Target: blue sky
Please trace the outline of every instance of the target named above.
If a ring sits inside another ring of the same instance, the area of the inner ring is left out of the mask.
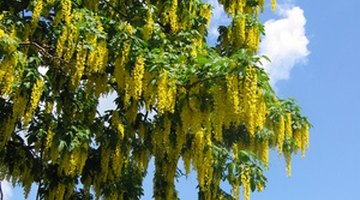
[[[251,199],[256,200],[274,199],[279,200],[327,200],[331,199],[350,200],[360,200],[359,184],[360,176],[360,102],[360,68],[358,62],[360,58],[360,39],[356,39],[360,34],[359,22],[360,18],[360,1],[356,0],[338,1],[333,0],[321,1],[300,0],[294,1],[278,0],[280,7],[276,13],[266,12],[262,19],[270,24],[270,29],[275,30],[264,38],[269,46],[262,46],[262,53],[273,55],[273,63],[266,66],[273,78],[273,82],[280,97],[294,97],[302,108],[304,114],[308,116],[314,127],[311,131],[310,148],[304,159],[298,155],[293,158],[293,172],[290,178],[286,176],[284,160],[272,152],[270,160],[270,167],[266,174],[268,178],[268,185],[262,193],[252,193]],[[196,199],[196,175],[192,174],[187,180],[182,179],[177,186],[181,199]],[[144,183],[146,194],[144,200],[151,199],[152,179],[148,176]],[[213,26],[228,22],[219,9],[215,12],[219,16],[214,16]],[[22,199],[22,192],[15,188],[10,199]],[[271,51],[276,47],[281,47],[280,53]],[[291,48],[292,44],[296,44],[296,48]],[[217,34],[211,29],[210,34]],[[152,173],[151,167],[148,173]],[[270,10],[269,5],[266,10]]]

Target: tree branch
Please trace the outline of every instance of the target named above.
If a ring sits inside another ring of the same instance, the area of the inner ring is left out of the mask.
[[[37,48],[41,54],[47,58],[57,60],[59,60],[64,63],[69,64],[70,64],[69,62],[62,59],[51,54],[42,46],[39,43],[32,41],[28,42],[20,42],[19,45],[24,46],[31,46]]]

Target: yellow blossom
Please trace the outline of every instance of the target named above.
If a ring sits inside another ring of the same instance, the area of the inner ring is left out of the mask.
[[[65,43],[67,39],[68,35],[68,31],[66,27],[64,27],[60,36],[58,37],[56,45],[56,54],[58,57],[62,57],[64,49],[65,49]]]
[[[244,200],[250,200],[251,187],[250,182],[250,169],[249,167],[245,167],[241,173],[241,182],[243,186],[243,190],[244,190],[243,192]]]
[[[290,138],[293,137],[292,124],[292,120],[291,113],[289,112],[287,113],[286,114],[286,129],[285,131],[286,137]]]
[[[271,5],[272,11],[275,11],[276,9],[276,0],[271,0]]]
[[[162,76],[160,79],[158,84],[157,97],[158,102],[157,103],[157,107],[160,114],[162,114],[166,112],[166,111],[170,112],[174,112],[175,101],[176,89],[174,83],[171,83],[168,78],[168,72],[165,70],[163,70]]]
[[[132,72],[133,86],[134,87],[133,90],[134,94],[133,95],[134,99],[138,100],[140,97],[142,93],[143,86],[144,68],[144,62],[142,56],[139,56],[136,61],[135,66]]]
[[[211,9],[210,5],[208,4],[202,4],[200,8],[200,13],[199,13],[201,17],[203,17],[206,21],[206,26],[209,26],[210,25]]]
[[[178,0],[172,0],[171,6],[169,10],[169,17],[171,29],[173,33],[176,33],[179,27],[178,22],[177,9],[178,11]]]
[[[32,20],[31,22],[33,30],[33,32],[36,27],[38,23],[39,17],[42,11],[43,7],[43,0],[36,0],[36,4],[32,13]]]
[[[147,14],[146,23],[143,30],[143,37],[145,40],[149,40],[152,36],[154,28],[154,22],[152,14],[151,8],[148,8]]]
[[[71,13],[72,1],[70,0],[61,0],[61,4],[62,8],[61,12],[62,12],[64,20],[66,24],[70,24],[71,16],[70,18]]]
[[[289,176],[290,178],[291,174],[291,152],[287,151],[283,153],[285,154],[284,155],[286,163],[286,168],[287,176]]]
[[[274,134],[277,134],[277,142],[278,152],[280,155],[283,151],[283,145],[285,137],[285,121],[283,116],[281,114],[279,121],[276,126],[276,133]]]
[[[43,90],[44,83],[43,79],[40,78],[36,80],[36,82],[33,87],[31,95],[30,106],[27,111],[25,115],[24,122],[25,127],[31,119],[34,111],[35,111],[37,107],[41,97]]]

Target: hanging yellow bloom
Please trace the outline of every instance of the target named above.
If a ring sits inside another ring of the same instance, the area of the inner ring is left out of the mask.
[[[177,32],[179,27],[178,22],[177,9],[178,11],[178,0],[172,0],[171,6],[169,10],[169,14],[170,26],[173,33],[176,33]]]
[[[291,174],[291,152],[287,151],[283,153],[285,154],[284,155],[286,163],[286,168],[287,176],[289,176],[290,178]]]
[[[142,93],[143,86],[143,82],[144,72],[145,71],[144,66],[144,62],[142,56],[139,56],[137,59],[135,66],[132,72],[133,86],[134,87],[132,90],[134,94],[133,95],[134,99],[138,100],[140,97]]]
[[[292,120],[291,113],[289,112],[287,113],[286,114],[286,129],[285,131],[286,137],[290,138],[293,137],[292,124]]]
[[[118,133],[120,139],[123,139],[124,137],[124,126],[121,121],[119,117],[119,113],[117,111],[113,111],[111,123],[112,123],[112,127],[116,129]]]
[[[257,52],[259,47],[260,39],[260,32],[257,26],[254,25],[248,29],[248,31],[246,41],[247,46],[254,52]]]
[[[269,168],[268,167],[269,159],[269,141],[268,139],[264,139],[266,140],[262,141],[261,146],[261,160],[263,161],[265,169]]]
[[[147,111],[149,111],[151,106],[155,104],[156,90],[157,89],[155,85],[151,83],[154,78],[156,76],[148,71],[146,71],[144,72],[143,89],[143,94],[144,100],[146,105],[145,106]]]
[[[118,178],[121,176],[122,167],[123,163],[122,160],[123,162],[122,154],[121,150],[120,145],[117,145],[114,153],[113,154],[112,167],[115,177]]]
[[[36,0],[36,4],[32,13],[32,19],[31,23],[33,31],[36,27],[38,23],[40,14],[41,14],[43,7],[43,1],[41,0]]]
[[[143,30],[143,37],[145,41],[149,40],[152,36],[154,28],[154,22],[151,9],[149,6],[147,13],[146,23]]]
[[[49,151],[52,145],[53,141],[53,139],[55,134],[54,133],[50,128],[47,133],[45,145],[45,153],[48,149]]]
[[[245,122],[246,127],[250,135],[250,137],[253,137],[255,133],[257,127],[256,126],[256,114],[257,110],[256,105],[256,100],[258,88],[257,87],[257,76],[255,67],[249,66],[245,74],[243,86],[242,90],[243,90],[242,94],[243,94]]]
[[[276,9],[276,0],[271,0],[271,5],[272,11],[275,11]]]
[[[206,26],[209,26],[210,24],[210,18],[212,13],[211,12],[211,6],[208,4],[202,4],[200,8],[200,13],[198,14],[206,20]]]
[[[243,192],[244,200],[250,200],[251,187],[250,182],[250,169],[249,167],[245,167],[241,173],[241,182],[243,186],[244,191]]]
[[[76,62],[74,75],[72,77],[72,84],[74,88],[77,88],[79,84],[84,72],[86,59],[87,55],[87,50],[83,48],[83,46],[81,42],[79,45],[78,43],[77,49]]]
[[[305,151],[309,148],[309,127],[308,123],[305,123],[301,130],[301,147],[302,157],[306,156],[305,155]]]
[[[32,90],[30,104],[30,106],[27,111],[25,115],[24,122],[25,127],[30,121],[33,115],[33,113],[36,109],[40,100],[43,91],[44,81],[40,78],[38,79],[37,79]]]
[[[106,41],[102,40],[103,41],[99,41],[96,46],[96,52],[95,50],[96,55],[95,56],[95,60],[93,68],[95,72],[104,72],[107,63],[108,57],[108,50],[106,44],[107,44]]]
[[[285,137],[285,121],[283,116],[281,114],[279,121],[276,126],[276,133],[274,134],[277,134],[277,141],[278,153],[279,155],[282,154],[283,150],[283,145]]]
[[[0,27],[0,38],[3,38],[5,35],[4,29],[3,31]]]
[[[240,113],[240,109],[239,105],[240,105],[239,97],[238,80],[237,75],[226,75],[227,93],[227,95],[231,98],[231,102],[233,106],[234,113],[238,114]]]
[[[220,87],[219,87],[213,92],[214,102],[214,112],[211,118],[213,128],[214,136],[216,141],[222,141],[222,129],[224,121],[225,115],[226,115],[225,111],[224,96],[224,90]]]
[[[69,24],[67,29],[69,32],[67,40],[67,45],[65,49],[64,55],[64,59],[67,61],[70,61],[72,57],[76,50],[76,45],[78,40],[79,34],[79,29],[73,24]],[[72,17],[74,16],[69,16]]]
[[[266,123],[266,118],[268,111],[265,101],[263,93],[261,89],[259,87],[257,94],[256,104],[257,109],[256,116],[256,127],[260,130],[262,131],[264,129],[265,121]]]
[[[61,34],[57,40],[56,47],[56,54],[59,58],[62,57],[64,49],[65,49],[65,43],[67,39],[68,35],[68,31],[66,27],[64,27]]]
[[[163,72],[162,76],[159,81],[158,85],[157,96],[157,107],[160,114],[162,114],[166,112],[167,111],[173,113],[174,111],[175,102],[176,92],[176,88],[174,84],[175,83],[171,83],[168,78],[168,72],[165,70],[163,70]]]
[[[246,32],[246,15],[242,15],[237,17],[234,19],[234,46],[235,50],[237,50],[245,43],[246,35],[245,30]]]
[[[66,24],[70,24],[71,19],[70,15],[71,17],[71,13],[72,1],[70,0],[61,0],[61,2],[62,10],[61,10],[64,20]]]
[[[117,84],[118,86],[118,90],[119,92],[123,89],[125,88],[125,77],[126,73],[125,69],[125,65],[127,62],[131,47],[131,43],[130,40],[125,42],[122,49],[115,62],[114,76]]]

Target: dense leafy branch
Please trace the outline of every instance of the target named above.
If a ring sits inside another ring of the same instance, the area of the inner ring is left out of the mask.
[[[165,1],[145,0],[31,0],[27,1],[0,1],[0,166],[1,180],[6,180],[23,187],[26,198],[33,184],[38,184],[37,199],[140,199],[144,192],[142,182],[147,172],[149,161],[153,158],[155,162],[154,185],[154,199],[179,199],[175,181],[192,170],[197,173],[199,199],[238,199],[242,187],[244,199],[249,200],[251,191],[262,191],[267,180],[262,171],[268,168],[269,150],[274,149],[285,158],[287,171],[291,174],[291,155],[299,151],[304,154],[309,145],[309,123],[293,99],[282,99],[276,96],[269,83],[269,77],[261,66],[261,57],[257,55],[260,37],[264,32],[264,27],[258,19],[258,12],[264,8],[264,1],[252,0],[218,0],[232,20],[231,25],[219,27],[220,36],[215,47],[209,47],[206,43],[207,31],[211,15],[211,6],[199,0],[169,0]],[[100,97],[107,97],[108,93],[115,95],[114,106],[105,112],[99,110]],[[232,186],[231,194],[227,194],[219,185],[223,180]],[[185,174],[178,163],[183,160]]]

